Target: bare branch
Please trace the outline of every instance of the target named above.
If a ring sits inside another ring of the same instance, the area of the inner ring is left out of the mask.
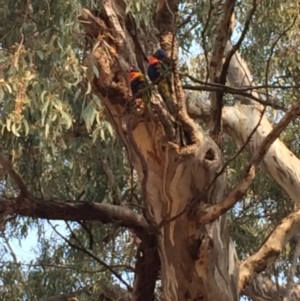
[[[74,265],[56,264],[51,264],[41,261],[38,262],[40,263],[28,263],[5,261],[0,261],[0,264],[4,266],[9,265],[15,265],[16,267],[23,266],[28,268],[28,267],[32,268],[33,267],[39,267],[53,269],[69,270],[73,270],[79,273],[95,274],[98,273],[105,272],[106,270],[105,268],[101,268],[96,270],[87,270],[79,269],[78,266]],[[132,266],[123,264],[125,265],[119,264],[121,265],[111,265],[111,268],[127,270],[131,272],[135,272],[135,270]]]
[[[226,57],[226,59],[224,63],[220,77],[219,83],[225,85],[226,81],[227,74],[230,64],[230,62],[233,56],[240,47],[244,39],[246,34],[249,29],[250,23],[256,9],[256,0],[253,0],[253,5],[250,11],[246,20],[244,28],[238,41],[227,54]]]
[[[154,294],[156,281],[160,270],[160,259],[158,253],[158,247],[156,238],[154,235],[150,236],[149,234],[149,239],[142,242],[140,244],[137,251],[137,258],[135,268],[135,277],[133,290],[132,295],[132,301],[150,301],[154,300]]]
[[[255,276],[273,264],[285,245],[297,232],[299,228],[300,224],[300,210],[297,210],[282,220],[259,250],[259,251],[248,258],[240,265],[239,289],[242,294],[247,285],[251,283]]]
[[[255,87],[236,88],[215,83],[206,83],[191,76],[187,74],[183,74],[193,81],[202,85],[198,86],[194,85],[184,85],[182,89],[196,91],[219,92],[240,96],[248,98],[257,102],[265,106],[269,106],[277,110],[281,110],[285,112],[289,109],[279,104],[273,103],[276,101],[276,97],[268,96],[268,100],[264,100],[246,91],[253,90]],[[285,89],[300,88],[300,86],[290,86],[284,88],[280,86],[265,85],[263,86],[258,86],[259,89],[265,89],[269,88],[280,89]],[[256,93],[259,95],[265,95],[262,93]]]
[[[24,197],[29,197],[30,194],[29,193],[26,185],[24,181],[20,175],[13,167],[10,161],[7,159],[0,153],[0,162],[3,167],[8,173],[12,179],[17,185],[20,190],[20,195]]]
[[[256,169],[259,164],[263,159],[268,150],[271,145],[279,136],[293,118],[299,113],[300,109],[300,102],[290,108],[288,112],[285,115],[280,121],[266,137],[262,142],[255,153],[253,155],[249,165],[245,168],[243,180],[220,202],[212,206],[207,206],[207,204],[201,205],[196,208],[192,208],[191,214],[191,218],[196,220],[201,223],[205,224],[213,221],[230,209],[235,203],[243,197],[252,183],[255,178],[256,173]]]
[[[9,215],[18,214],[22,216],[55,220],[64,220],[79,221],[83,220],[88,221],[97,221],[105,224],[109,223],[114,224],[131,229],[141,238],[144,234],[148,232],[148,225],[145,219],[140,215],[127,208],[114,205],[87,202],[83,201],[77,202],[68,201],[64,202],[52,201],[50,202],[39,200],[32,201],[24,198],[10,199],[1,199],[0,200],[0,215]]]
[[[225,0],[223,11],[223,16],[220,22],[217,36],[215,42],[210,63],[210,81],[213,83],[219,83],[222,72],[223,59],[224,55],[225,47],[231,36],[234,26],[234,8],[236,1],[234,0]],[[211,93],[211,123],[210,125],[212,138],[216,141],[218,145],[222,144],[219,135],[222,130],[222,118],[223,96],[221,92]]]
[[[72,231],[73,236],[74,238],[80,246],[77,246],[79,245],[73,243],[63,235],[59,232],[56,229],[51,223],[50,221],[49,223],[56,234],[57,234],[71,247],[80,251],[84,253],[93,259],[106,269],[113,275],[123,284],[125,285],[128,291],[132,291],[132,287],[123,279],[121,275],[120,275],[109,265],[94,254],[85,248],[78,239],[77,236],[74,236],[74,232]]]

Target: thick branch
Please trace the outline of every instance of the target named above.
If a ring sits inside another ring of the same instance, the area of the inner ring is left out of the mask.
[[[219,26],[218,34],[217,35],[212,53],[212,57],[210,63],[210,81],[213,83],[219,83],[224,80],[221,79],[223,62],[224,54],[225,47],[231,36],[234,25],[234,8],[236,1],[234,0],[226,0],[224,4],[223,12],[223,16]],[[219,143],[221,142],[218,136],[222,130],[221,119],[223,103],[223,92],[217,92],[215,93],[211,93],[211,132],[213,139]]]
[[[299,113],[300,109],[300,102],[295,105],[291,107],[285,115],[280,121],[266,137],[261,143],[257,150],[253,155],[249,165],[245,168],[243,180],[220,202],[212,206],[203,208],[200,206],[196,212],[193,212],[193,218],[204,224],[209,223],[215,220],[220,216],[230,209],[234,204],[244,196],[255,178],[256,172],[257,167],[264,157],[271,145],[279,136],[293,118]]]
[[[156,282],[160,269],[160,260],[158,252],[158,246],[157,241],[155,235],[149,235],[149,240],[141,242],[137,251],[137,257],[135,269],[135,278],[132,296],[132,301],[152,301],[155,299],[154,296]]]
[[[79,221],[83,220],[88,221],[97,221],[105,224],[110,223],[129,228],[135,231],[140,236],[148,232],[148,225],[145,219],[140,215],[135,213],[130,209],[118,206],[106,204],[83,202],[76,202],[69,201],[65,202],[49,201],[50,202],[39,200],[34,202],[30,200],[21,198],[13,199],[2,199],[0,201],[0,215],[9,215],[18,214],[22,216],[37,218],[42,218],[56,220],[64,220]]]
[[[240,265],[239,288],[240,292],[242,293],[247,285],[251,283],[255,276],[273,264],[286,244],[297,232],[299,228],[300,224],[300,210],[297,210],[285,218],[274,230],[270,236],[267,240],[262,246],[258,252],[248,258]]]
[[[266,171],[286,192],[297,205],[300,205],[300,201],[299,197],[300,193],[300,161],[283,143],[279,138],[271,146],[263,160],[263,167]],[[259,120],[260,116],[260,112],[259,108],[254,108],[248,104],[241,104],[237,102],[234,106],[228,106],[223,108],[222,115],[224,131],[234,138],[238,144],[243,145],[248,138],[251,132]],[[202,100],[198,93],[188,93],[188,111],[191,116],[208,124],[209,116],[209,104]],[[266,116],[263,116],[260,126],[253,135],[246,148],[247,152],[252,155],[256,152],[258,147],[269,133],[272,131],[272,127]],[[242,74],[236,70],[237,75],[242,76]],[[237,99],[244,96],[237,96]],[[248,78],[244,73],[244,78]],[[256,92],[252,93],[257,96]]]
[[[251,73],[246,63],[242,58],[239,52],[235,52],[231,59],[227,75],[227,78],[229,82],[232,87],[240,88],[245,87],[251,87],[253,83],[253,81]],[[255,101],[251,101],[249,98],[241,96],[236,97],[241,101],[246,104],[258,105]],[[231,42],[226,43],[225,53],[226,55],[231,51],[233,47]],[[259,96],[256,91],[253,90],[251,94],[255,97],[259,99]]]

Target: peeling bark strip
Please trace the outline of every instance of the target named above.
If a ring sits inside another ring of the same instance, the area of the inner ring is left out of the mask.
[[[188,147],[180,148],[176,144],[168,142],[165,130],[159,117],[153,113],[147,116],[133,127],[131,134],[126,133],[127,118],[132,119],[133,115],[127,112],[126,116],[119,117],[124,111],[123,107],[129,97],[127,77],[129,65],[136,64],[136,56],[137,50],[126,27],[125,2],[121,0],[103,1],[99,24],[105,23],[106,27],[102,39],[96,43],[92,54],[89,60],[98,68],[99,78],[92,79],[94,93],[99,95],[107,110],[108,117],[131,154],[140,179],[144,178],[145,167],[142,167],[141,162],[146,162],[147,178],[145,185],[145,213],[152,226],[159,224],[164,220],[177,215],[187,208],[193,198],[203,190],[223,164],[222,154],[214,142],[201,131],[188,117],[185,110],[187,127],[194,138]],[[228,301],[238,300],[237,283],[238,263],[234,247],[228,234],[225,215],[206,227],[189,220],[185,214],[170,222],[164,223],[157,236],[159,246],[158,250],[162,268],[162,281],[164,296],[166,301],[188,300],[198,300],[209,301],[213,300]],[[173,16],[177,9],[178,1],[167,1],[159,0],[156,12],[156,21],[161,34],[164,27],[166,35],[160,37],[172,37],[174,24],[165,24],[171,19],[173,23]],[[213,204],[219,202],[224,194],[225,178],[222,174],[208,192],[206,202]],[[139,300],[143,300],[142,293],[136,288],[141,288],[141,279],[146,279],[145,274],[149,271],[140,269],[140,273],[135,280],[134,288]],[[146,53],[152,53],[154,49],[147,49],[148,43],[144,45]],[[156,282],[152,277],[149,287]],[[149,45],[155,44],[154,38]],[[144,257],[139,260],[148,260]],[[88,27],[87,23],[82,24]]]

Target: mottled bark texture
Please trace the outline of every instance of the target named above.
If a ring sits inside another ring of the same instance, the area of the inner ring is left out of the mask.
[[[86,63],[91,72],[96,66],[100,77],[90,76],[94,92],[100,97],[106,108],[107,117],[113,125],[129,151],[142,184],[145,202],[145,215],[154,232],[158,241],[158,250],[161,263],[161,275],[165,300],[171,301],[182,300],[207,300],[231,301],[238,300],[237,282],[238,278],[238,262],[233,245],[228,234],[225,215],[210,224],[202,225],[188,219],[186,213],[180,214],[201,194],[200,202],[210,204],[218,202],[224,196],[225,179],[222,174],[207,192],[206,188],[223,164],[222,153],[213,141],[186,116],[181,121],[185,130],[185,137],[189,144],[182,147],[166,133],[167,124],[163,110],[158,105],[155,112],[145,109],[138,115],[135,109],[125,110],[130,97],[127,77],[129,66],[140,62],[141,53],[134,40],[137,36],[131,37],[132,29],[125,12],[125,3],[120,0],[103,1],[101,12],[98,17],[92,16],[88,11],[84,11],[80,19],[88,22],[84,23],[90,36],[96,37],[101,33],[94,49]],[[154,50],[153,45],[157,45],[154,37],[148,33],[154,30],[149,26],[144,31],[145,53],[150,53]],[[159,11],[165,7],[162,0],[156,11],[157,18],[163,15]],[[144,61],[140,69],[145,70]],[[180,215],[171,221],[167,219]]]

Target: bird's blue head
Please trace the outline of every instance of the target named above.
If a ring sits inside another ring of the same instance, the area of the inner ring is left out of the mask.
[[[166,52],[162,49],[158,49],[154,54],[153,56],[158,59],[161,60],[165,59],[167,56]]]

